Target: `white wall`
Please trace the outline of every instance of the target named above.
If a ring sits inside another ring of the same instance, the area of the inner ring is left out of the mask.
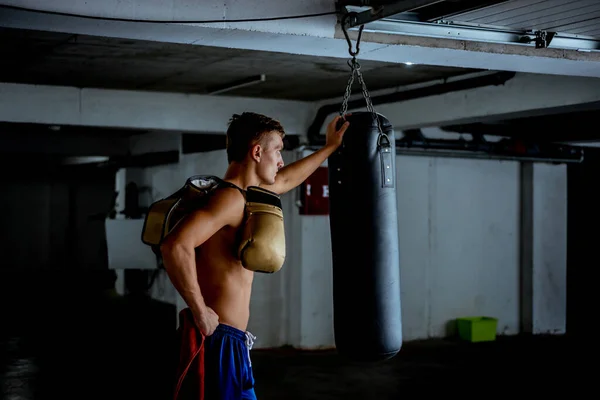
[[[514,334],[520,331],[520,171],[518,162],[399,156],[396,161],[403,330],[404,341],[453,334],[452,321],[459,316],[485,315],[499,318],[498,334]],[[287,260],[282,270],[274,275],[256,275],[248,329],[257,335],[256,348],[274,347],[288,344],[301,348],[334,347],[331,255],[329,220],[327,216],[300,216],[296,204],[299,192],[293,191],[283,196],[287,246]],[[559,332],[564,328],[566,288],[566,170],[564,166],[536,165],[534,178],[536,235],[534,256],[535,278],[534,316],[539,332]],[[149,168],[144,175],[153,189],[154,200],[167,195],[180,187],[188,176],[196,174],[214,174],[222,176],[226,168],[225,151],[185,155],[179,166]],[[163,274],[156,284],[154,295],[168,301],[176,300],[180,309],[184,305]],[[288,152],[284,157],[288,163],[300,155]]]
[[[415,157],[398,157],[398,196],[400,227],[401,274],[404,336],[406,340],[445,336],[453,333],[452,322],[456,317],[478,315],[492,316],[499,319],[499,332],[516,333],[519,328],[519,196],[518,164],[514,162]]]
[[[533,172],[534,178],[533,205],[534,216],[533,221],[534,234],[533,241],[533,311],[532,332],[536,334],[545,333],[549,334],[566,332],[566,296],[567,230],[567,169],[565,165],[536,165]]]

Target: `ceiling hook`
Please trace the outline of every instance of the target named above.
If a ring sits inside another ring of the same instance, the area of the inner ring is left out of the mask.
[[[352,47],[352,43],[349,37],[347,30],[347,26],[349,25],[348,20],[350,19],[351,22],[356,22],[358,13],[354,12],[349,12],[351,13],[346,13],[343,17],[341,22],[341,26],[349,47],[349,53],[352,57],[356,57],[360,51],[359,46],[364,25],[360,26],[358,35],[356,43],[356,51],[353,51]]]

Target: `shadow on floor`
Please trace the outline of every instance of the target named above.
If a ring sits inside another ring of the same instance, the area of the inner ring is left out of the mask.
[[[516,336],[512,337],[498,337],[495,342],[469,343],[453,340],[433,340],[405,343],[399,354],[391,360],[374,364],[356,364],[342,360],[334,351],[314,352],[302,352],[291,350],[255,350],[252,355],[256,380],[256,390],[261,400],[284,399],[297,400],[354,399],[371,400],[403,399],[409,394],[478,397],[501,393],[513,396],[521,392],[556,394],[556,390],[566,388],[572,384],[566,377],[571,369],[570,356],[566,336]]]
[[[98,398],[109,399],[170,399],[171,382],[165,378],[171,373],[176,361],[175,341],[176,311],[175,306],[140,295],[120,296],[114,292],[95,285],[96,276],[71,274],[67,276],[55,273],[4,274],[0,287],[0,384],[0,399],[13,400],[80,399]]]
[[[175,364],[175,308],[169,305],[141,298],[119,298],[91,293],[85,285],[79,290],[59,285],[32,286],[30,281],[25,281],[18,292],[5,287],[1,297],[0,364],[0,392],[2,400],[77,399],[101,398],[112,399],[169,400],[172,386],[171,371]],[[490,395],[530,393],[536,395],[551,394],[574,385],[567,377],[576,367],[571,358],[579,355],[570,348],[568,336],[519,336],[515,337],[500,337],[494,342],[472,344],[455,340],[434,340],[405,343],[399,354],[391,360],[373,364],[357,364],[346,361],[332,351],[305,352],[292,349],[252,350],[252,357],[258,397],[262,400],[286,399],[291,400],[355,399],[370,400],[404,399],[407,394],[481,397]],[[356,335],[356,346],[361,346],[360,335]]]

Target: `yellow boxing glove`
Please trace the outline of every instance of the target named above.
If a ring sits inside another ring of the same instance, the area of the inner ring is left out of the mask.
[[[244,268],[255,272],[272,273],[279,271],[283,265],[286,254],[286,248],[283,215],[280,197],[275,193],[256,186],[247,187],[245,214],[245,221],[240,236],[240,241],[238,249],[238,256]]]

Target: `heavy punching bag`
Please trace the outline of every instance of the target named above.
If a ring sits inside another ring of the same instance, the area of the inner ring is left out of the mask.
[[[332,246],[334,322],[335,343],[338,353],[354,361],[383,361],[396,355],[401,348],[402,338],[398,230],[395,165],[395,144],[393,128],[385,117],[371,112],[355,112],[345,118],[351,123],[344,135],[343,144],[328,159],[331,240]],[[381,129],[377,125],[374,115],[378,116]]]

